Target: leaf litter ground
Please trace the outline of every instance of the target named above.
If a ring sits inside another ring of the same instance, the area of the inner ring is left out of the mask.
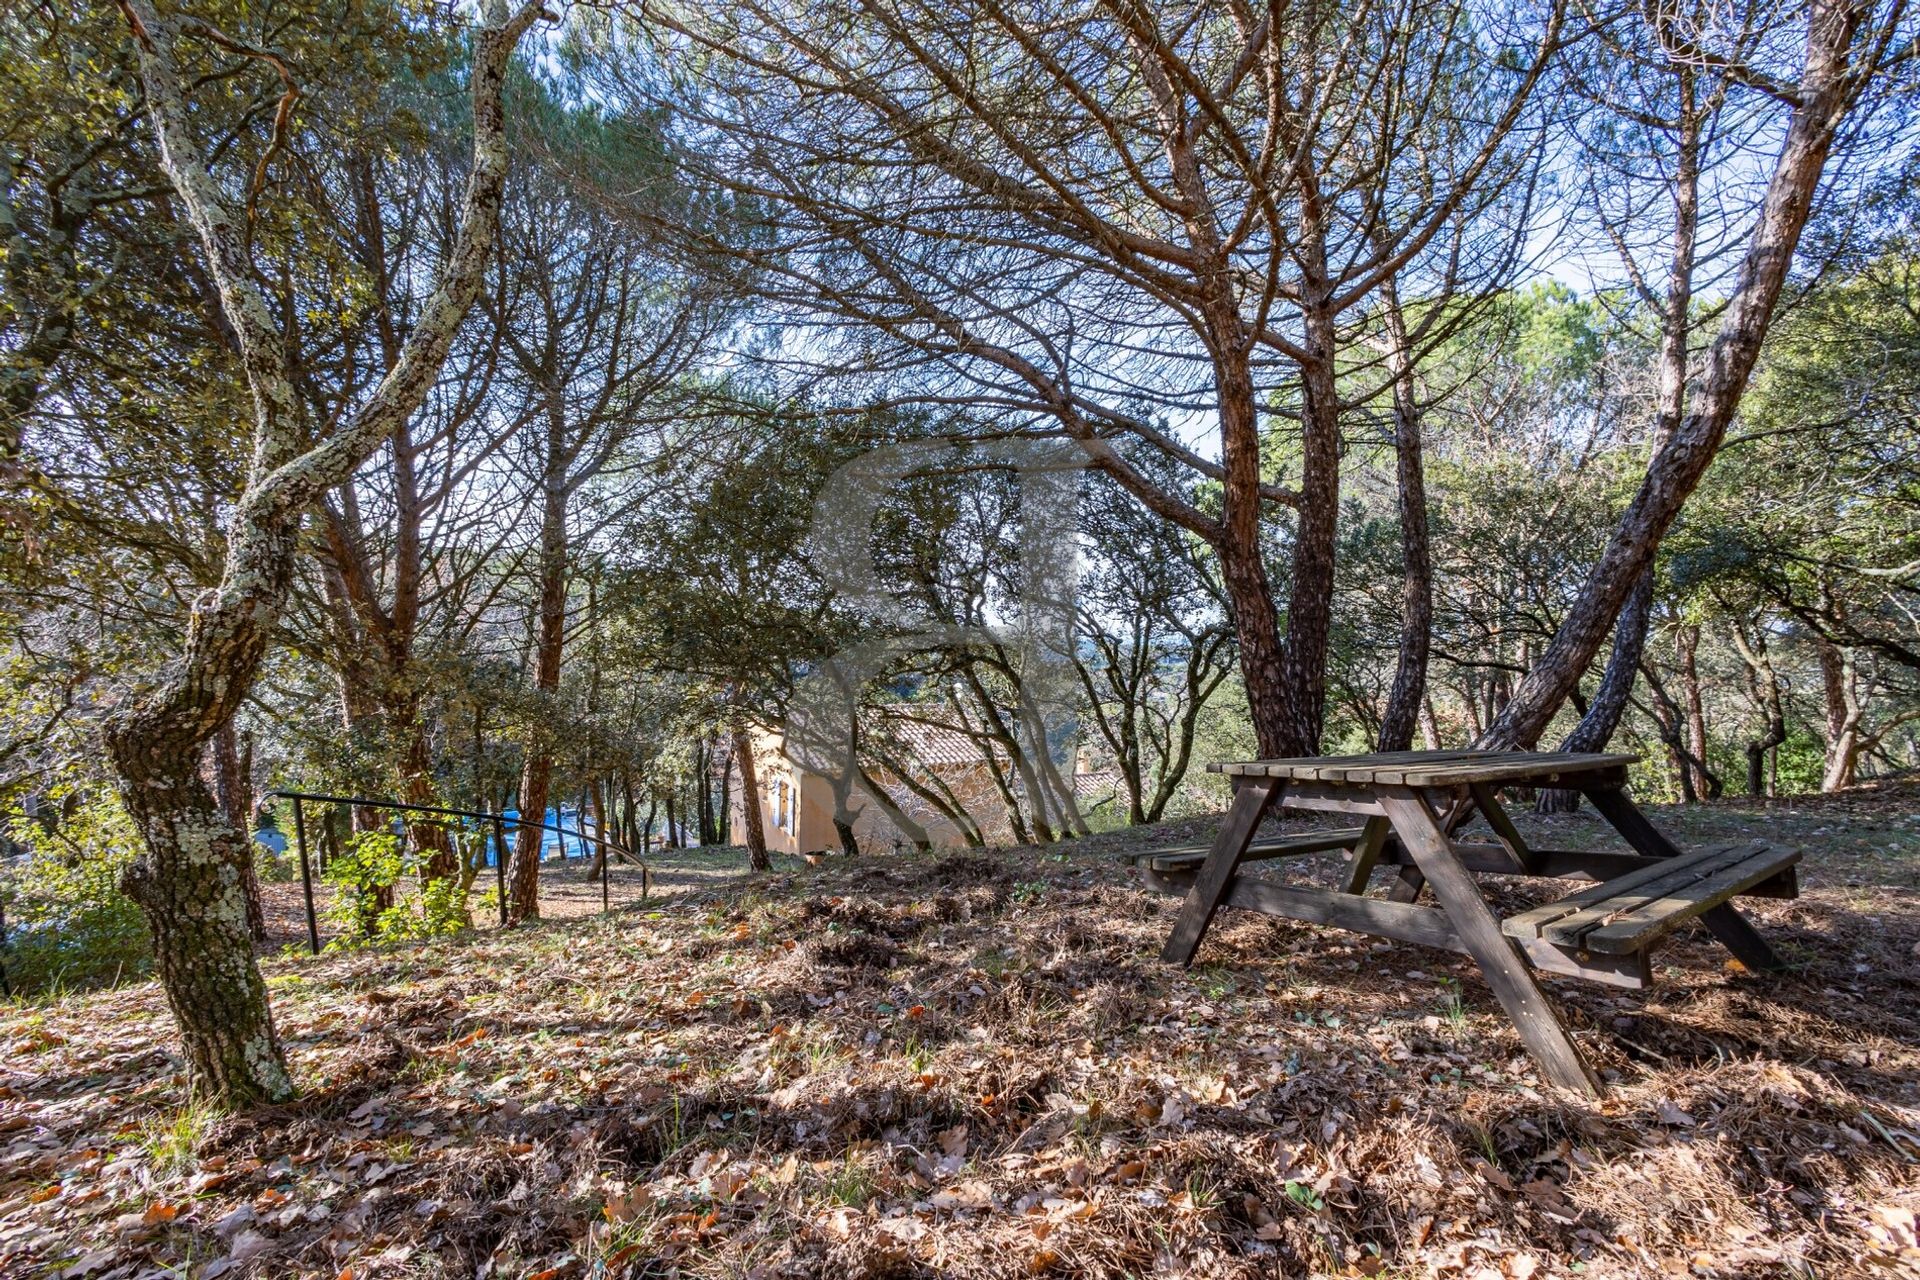
[[[152,984],[7,1010],[0,1020],[0,1274],[87,1277],[708,1277],[1441,1275],[1496,1280],[1547,1276],[1914,1275],[1920,1164],[1920,788],[1910,783],[1839,800],[1757,809],[1732,803],[1658,815],[1684,838],[1764,832],[1807,848],[1802,899],[1747,905],[1799,972],[1781,981],[1743,974],[1702,934],[1686,933],[1659,955],[1660,985],[1640,994],[1554,980],[1552,990],[1613,1092],[1597,1106],[1543,1087],[1493,998],[1462,958],[1226,911],[1187,974],[1156,960],[1177,904],[1137,889],[1115,855],[1129,847],[1206,838],[1209,822],[1116,833],[1049,850],[835,860],[755,879],[714,873],[714,854],[693,855],[676,895],[642,908],[414,948],[267,962],[278,1020],[305,1095],[291,1107],[219,1118],[187,1104],[163,1000]],[[1535,821],[1559,842],[1598,841],[1598,823],[1580,816]],[[1506,908],[1548,896],[1540,886],[1497,884]]]

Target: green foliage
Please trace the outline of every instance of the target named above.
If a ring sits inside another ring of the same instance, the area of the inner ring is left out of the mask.
[[[348,932],[329,945],[333,948],[450,936],[467,928],[466,890],[459,877],[439,878],[405,890],[401,883],[419,871],[423,860],[408,849],[403,838],[391,831],[360,832],[347,841],[343,853],[328,864],[322,877],[336,886],[337,894],[326,916]]]
[[[107,984],[146,973],[151,965],[150,937],[137,907],[118,887],[121,873],[137,854],[137,836],[117,798],[103,789],[74,804],[56,820],[46,822],[15,810],[7,824],[9,837],[27,851],[0,874],[0,896],[4,896],[7,931],[4,959],[8,977],[16,993],[34,994]]]

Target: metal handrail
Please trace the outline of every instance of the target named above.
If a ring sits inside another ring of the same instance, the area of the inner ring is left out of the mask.
[[[491,824],[496,846],[495,868],[500,925],[507,924],[506,865],[507,859],[506,824],[558,833],[562,860],[566,859],[565,836],[572,834],[585,846],[588,840],[642,868],[642,901],[647,900],[650,892],[651,868],[643,856],[597,834],[588,836],[581,825],[571,832],[562,826],[493,813],[370,798],[272,789],[265,795],[293,800],[296,848],[301,872],[310,951],[318,955],[320,946],[305,828],[304,801],[475,819]],[[604,853],[599,862],[604,912],[610,910],[609,870],[611,858]]]

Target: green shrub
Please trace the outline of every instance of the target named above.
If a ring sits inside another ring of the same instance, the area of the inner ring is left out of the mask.
[[[137,836],[118,799],[108,791],[95,792],[52,825],[14,811],[7,823],[8,835],[27,852],[11,860],[0,877],[7,929],[4,962],[9,982],[17,994],[37,994],[107,984],[148,973],[152,961],[150,936],[137,906],[119,890],[120,875],[137,853]]]
[[[457,877],[437,879],[419,887],[403,889],[401,885],[420,870],[420,859],[406,848],[405,841],[397,833],[376,830],[359,833],[348,839],[342,854],[329,862],[323,877],[338,889],[327,916],[347,933],[329,945],[336,948],[372,943],[449,936],[467,927],[465,887]]]

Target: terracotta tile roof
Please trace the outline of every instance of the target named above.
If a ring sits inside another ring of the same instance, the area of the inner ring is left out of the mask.
[[[980,763],[987,759],[987,753],[978,741],[961,731],[944,726],[917,721],[894,721],[889,724],[889,731],[895,742],[917,762],[930,767],[945,765],[966,765]]]

